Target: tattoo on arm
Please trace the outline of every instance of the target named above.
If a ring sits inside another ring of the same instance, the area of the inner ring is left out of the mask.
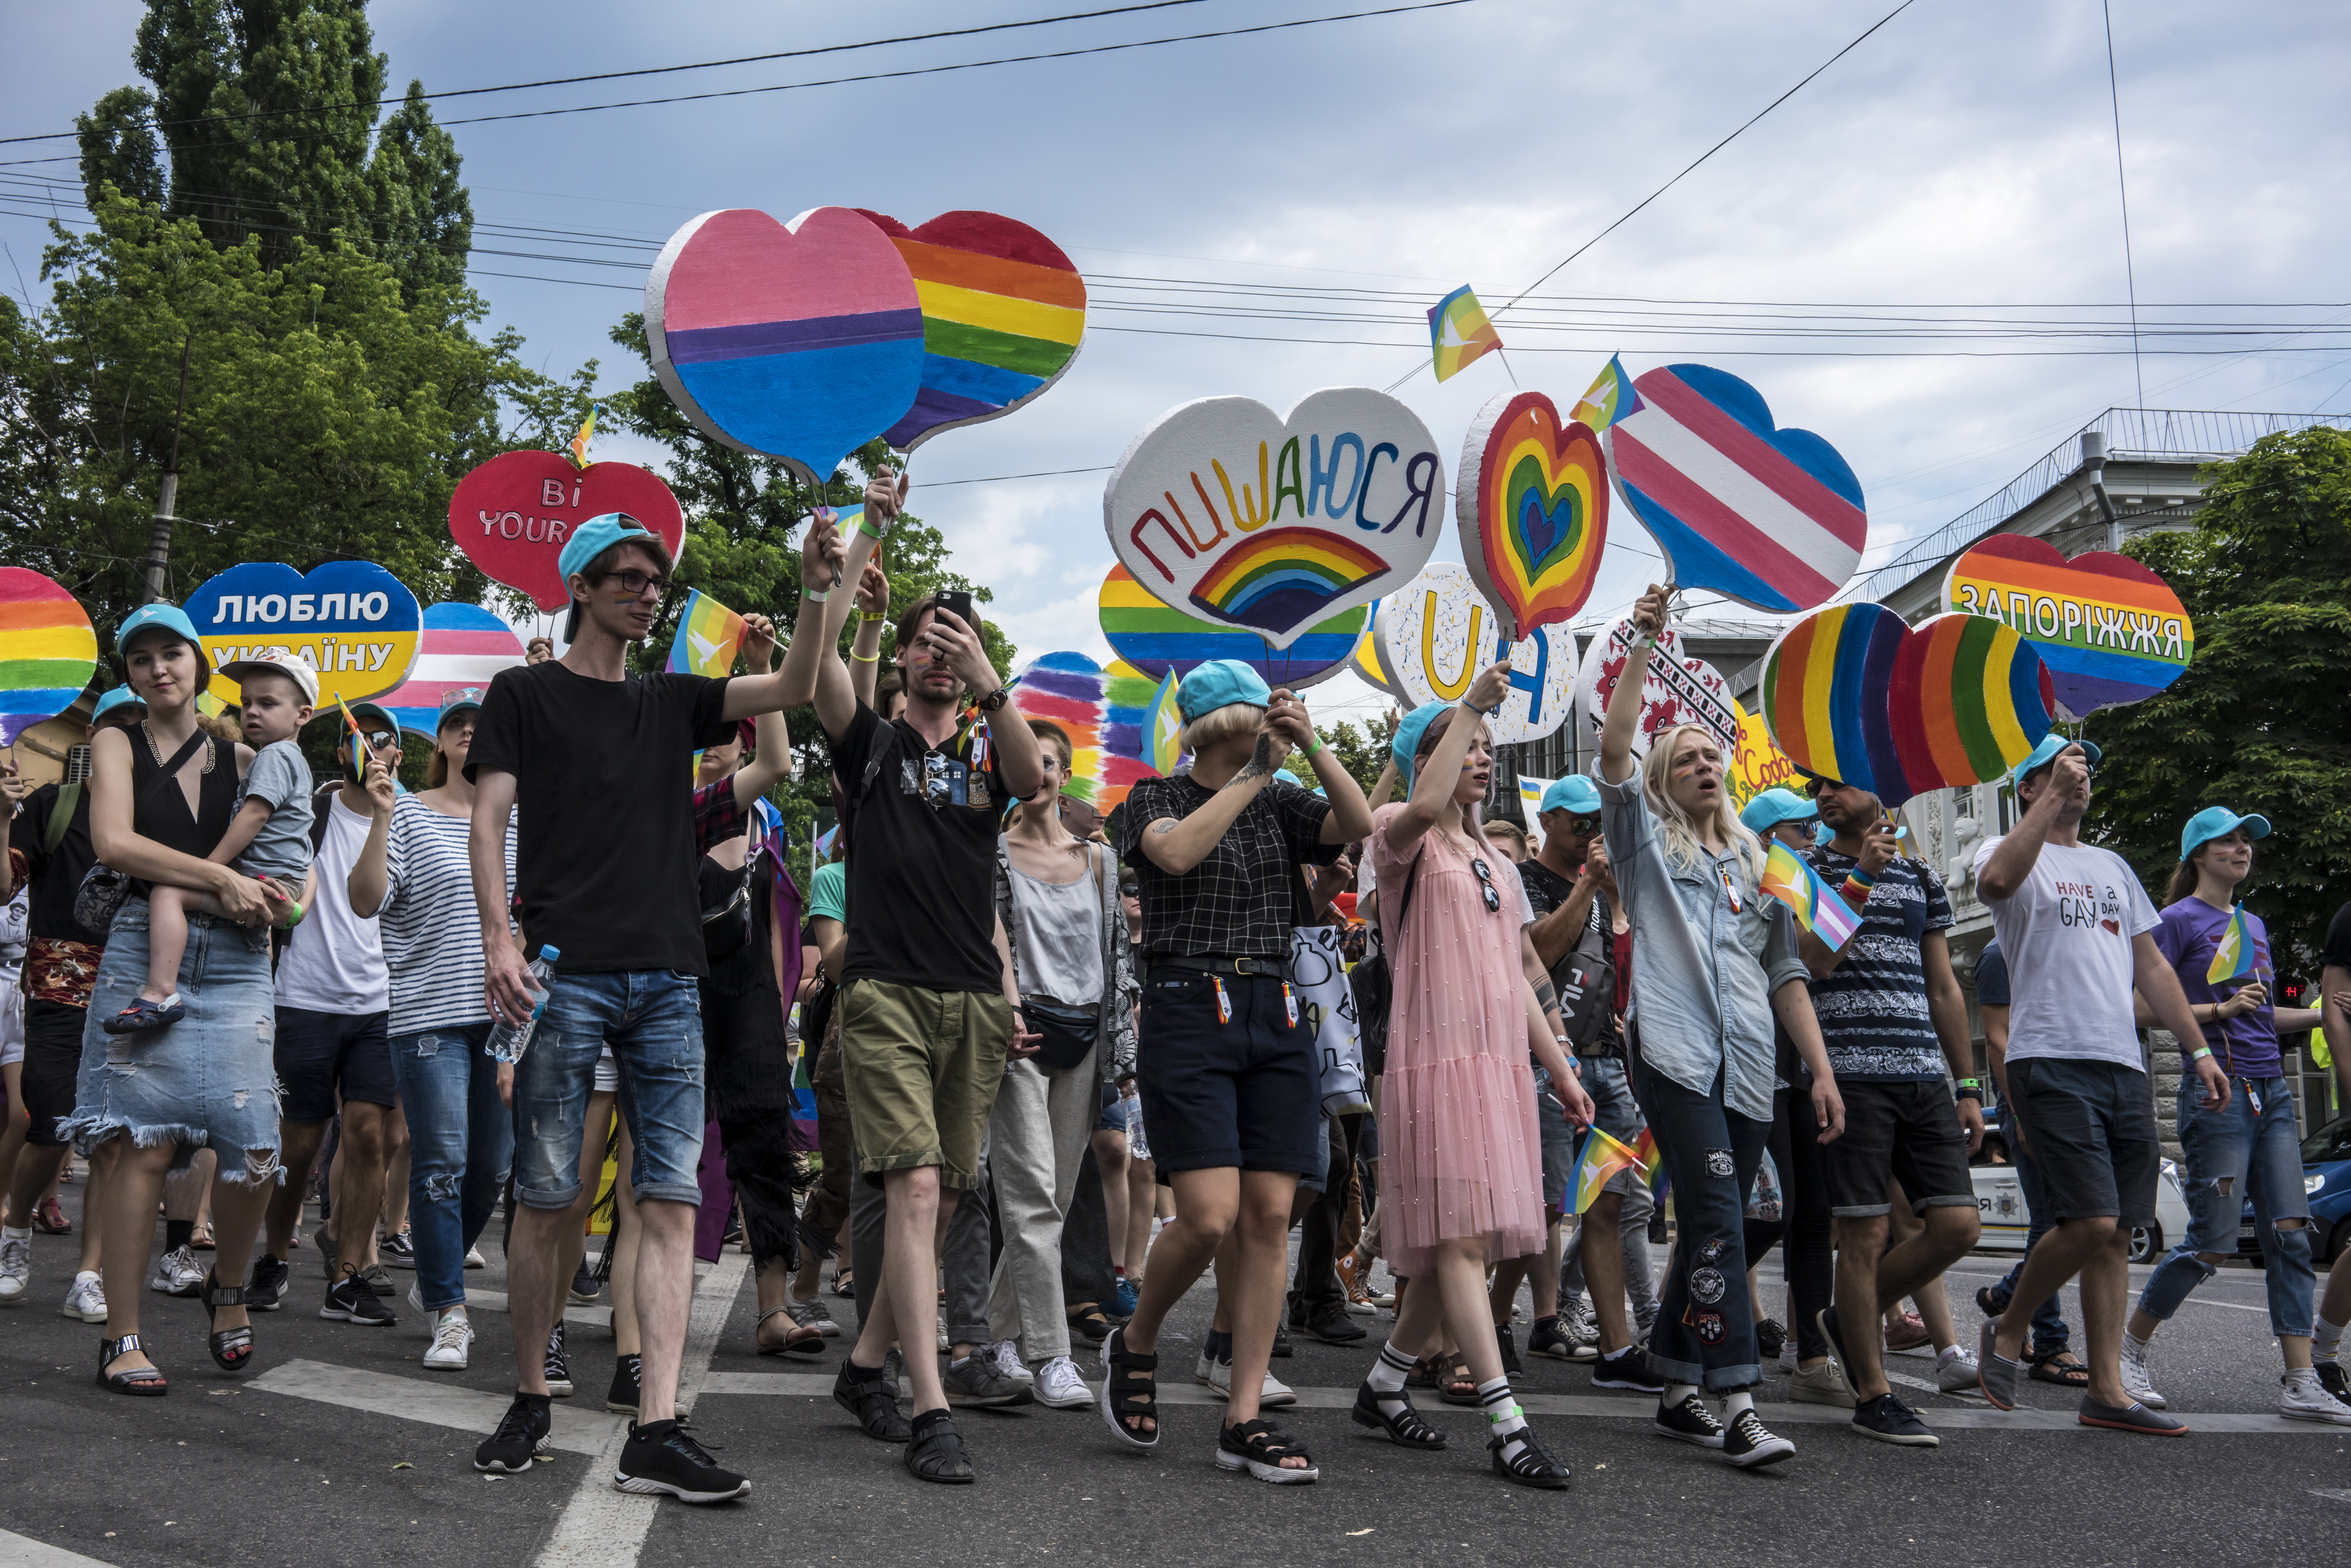
[[[1535,995],[1540,1005],[1547,1012],[1554,1009],[1558,1006],[1555,987],[1547,979],[1535,986]]]
[[[1269,776],[1274,771],[1272,756],[1274,741],[1270,732],[1258,736],[1251,759],[1234,775],[1231,784],[1243,784]]]
[[[1175,819],[1164,819],[1152,825],[1150,831],[1155,835],[1165,835],[1175,831],[1177,824]]]

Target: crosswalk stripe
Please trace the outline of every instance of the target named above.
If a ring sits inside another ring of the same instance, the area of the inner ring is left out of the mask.
[[[104,1562],[0,1529],[0,1563],[9,1564],[9,1568],[112,1568]]]
[[[455,1428],[484,1437],[495,1429],[511,1397],[482,1392],[452,1384],[299,1359],[274,1365],[255,1377],[247,1386],[259,1390]],[[550,1441],[559,1449],[583,1454],[601,1453],[615,1430],[625,1431],[625,1418],[556,1401]]]

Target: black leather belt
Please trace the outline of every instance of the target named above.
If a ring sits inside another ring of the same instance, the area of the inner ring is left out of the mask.
[[[1290,978],[1289,960],[1245,956],[1162,956],[1151,960],[1151,969],[1174,968],[1205,974],[1270,977],[1283,980]]]

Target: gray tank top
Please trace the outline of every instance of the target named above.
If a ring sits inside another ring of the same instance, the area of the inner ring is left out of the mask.
[[[1113,868],[1102,865],[1099,887],[1095,867],[1091,863],[1074,883],[1052,883],[1027,875],[1017,864],[1009,865],[1017,971],[1021,994],[1075,1009],[1093,1008],[1103,997],[1102,945],[1104,888],[1116,886]],[[1091,845],[1088,855],[1098,861],[1104,852],[1099,845]]]

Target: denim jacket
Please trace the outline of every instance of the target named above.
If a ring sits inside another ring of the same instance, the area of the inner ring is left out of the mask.
[[[1735,849],[1685,871],[1669,862],[1645,800],[1638,769],[1622,785],[1598,780],[1605,842],[1633,933],[1629,1023],[1638,1024],[1638,1052],[1650,1068],[1699,1094],[1709,1093],[1719,1071],[1726,1108],[1752,1121],[1771,1120],[1775,1081],[1774,1017],[1769,998],[1782,983],[1806,976],[1790,909],[1747,885]]]

